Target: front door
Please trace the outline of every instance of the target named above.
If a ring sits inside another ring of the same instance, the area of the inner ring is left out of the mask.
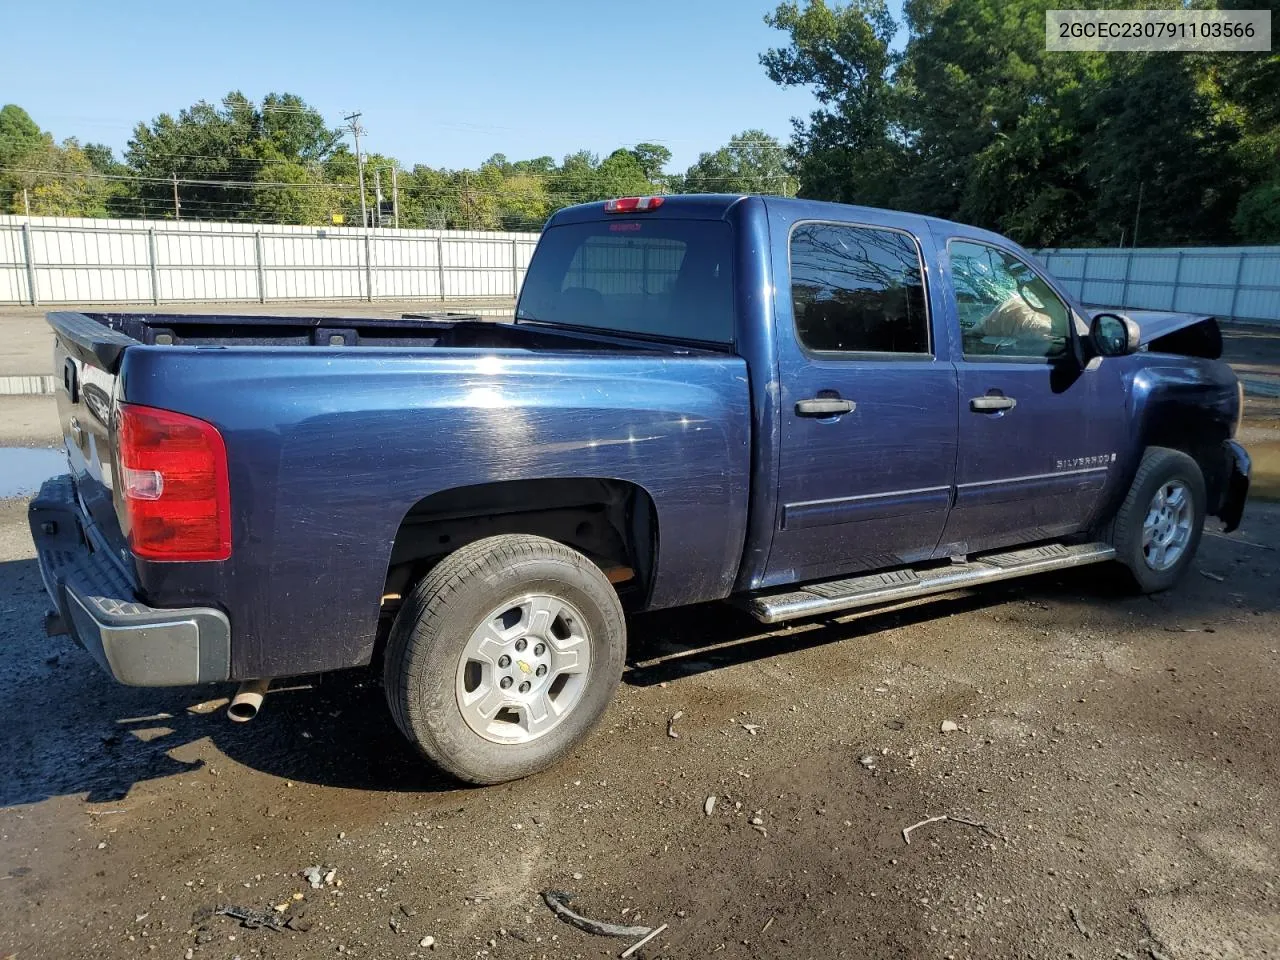
[[[932,304],[923,258],[933,253],[925,220],[858,210],[858,222],[771,219],[776,277],[775,310],[781,421],[778,513],[765,584],[810,580],[867,569],[907,564],[934,555],[950,506],[956,450],[957,410],[956,373],[936,328],[939,304]]]
[[[1118,364],[1099,358],[1082,367],[1072,346],[1073,311],[1064,297],[1014,249],[975,238],[943,235],[934,238],[949,261],[946,287],[959,334],[959,453],[956,472],[956,498],[942,542],[943,552],[962,554],[1063,536],[1083,530],[1089,523],[1124,442],[1124,392]]]

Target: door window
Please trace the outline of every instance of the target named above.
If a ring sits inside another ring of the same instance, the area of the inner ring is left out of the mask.
[[[963,352],[967,358],[1002,357],[1049,359],[1063,356],[1068,350],[1069,309],[1052,288],[1019,258],[995,246],[966,240],[951,240],[949,245],[952,280],[961,329]]]
[[[797,334],[802,345],[810,351],[929,354],[929,325],[919,250],[912,236],[898,231],[842,224],[810,222],[795,226],[790,243],[792,301]]]

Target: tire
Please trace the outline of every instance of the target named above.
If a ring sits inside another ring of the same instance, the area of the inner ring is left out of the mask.
[[[1113,539],[1118,561],[1128,569],[1141,593],[1153,593],[1168,589],[1181,578],[1193,560],[1200,541],[1206,514],[1206,493],[1203,475],[1197,463],[1187,454],[1169,448],[1151,447],[1146,450],[1129,490],[1114,519]],[[1181,502],[1170,493],[1182,493]],[[1176,553],[1170,548],[1181,543]]]
[[[557,542],[536,536],[504,535],[478,540],[449,555],[415,586],[392,625],[384,661],[384,688],[396,726],[431,762],[461,780],[476,784],[493,784],[524,777],[551,766],[581,742],[604,713],[620,679],[625,660],[627,627],[616,593],[600,569],[581,554]]]

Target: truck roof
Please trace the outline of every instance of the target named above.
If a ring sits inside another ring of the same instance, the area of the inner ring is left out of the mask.
[[[722,220],[731,208],[750,197],[760,197],[772,208],[792,212],[795,216],[822,219],[838,216],[856,221],[860,214],[874,213],[877,219],[901,217],[906,228],[908,218],[916,223],[922,220],[975,237],[986,237],[1007,243],[1008,239],[974,226],[911,212],[808,199],[752,194],[677,194],[664,196],[662,206],[636,215],[648,218],[697,219]],[[597,201],[563,208],[552,215],[545,226],[601,220],[607,201]]]

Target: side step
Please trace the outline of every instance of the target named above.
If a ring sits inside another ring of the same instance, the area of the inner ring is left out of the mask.
[[[756,595],[745,599],[745,608],[762,623],[772,623],[887,603],[1034,574],[1106,561],[1115,557],[1115,548],[1102,542],[1075,545],[1052,544],[976,557],[969,562],[920,570],[906,569],[810,584],[802,588],[781,593]]]

